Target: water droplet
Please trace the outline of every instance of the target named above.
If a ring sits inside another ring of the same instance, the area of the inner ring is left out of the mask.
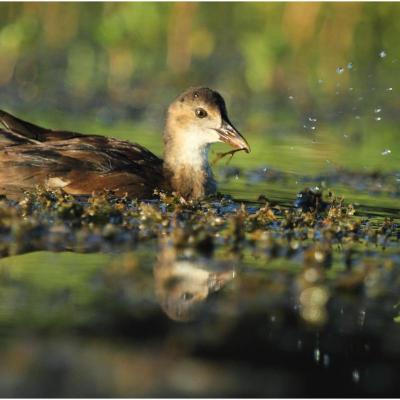
[[[342,74],[344,72],[344,68],[342,67],[338,67],[337,66],[336,71],[338,74]]]
[[[365,320],[366,312],[365,310],[361,310],[359,314],[359,324],[360,326],[364,326]]]
[[[380,51],[379,56],[380,58],[384,58],[388,55],[387,54],[383,49],[382,51]]]
[[[352,376],[353,382],[358,383],[360,379],[360,374],[358,370],[356,369],[352,372]]]
[[[324,354],[323,357],[323,363],[324,367],[329,367],[330,363],[330,358],[328,354]]]
[[[302,340],[299,339],[297,342],[297,349],[300,350],[302,349],[302,344],[303,346]]]
[[[376,113],[379,113],[383,110],[379,107],[378,107],[374,109],[375,114]]]
[[[314,349],[314,358],[317,363],[319,363],[321,354],[320,355],[320,351],[319,348],[315,348],[317,349]]]
[[[289,96],[288,97],[289,100],[293,100],[294,98],[295,97],[291,95]]]
[[[350,61],[347,66],[348,69],[352,69],[353,67],[353,65]]]
[[[391,150],[389,149],[384,149],[381,154],[384,156],[391,154]]]

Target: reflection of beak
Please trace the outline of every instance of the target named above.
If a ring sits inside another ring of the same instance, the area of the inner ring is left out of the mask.
[[[251,150],[250,147],[246,140],[232,124],[224,120],[223,120],[220,128],[216,129],[220,136],[219,135],[220,140],[230,145],[235,148],[245,150],[248,154]]]
[[[230,270],[226,271],[217,273],[210,273],[209,277],[207,281],[207,284],[209,292],[214,292],[218,291],[228,283],[234,279],[236,275],[234,270]]]

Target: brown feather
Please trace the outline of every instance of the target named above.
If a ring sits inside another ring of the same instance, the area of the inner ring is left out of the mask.
[[[140,145],[112,138],[95,135],[83,135],[78,133],[47,130],[16,118],[7,113],[0,111],[0,120],[7,130],[0,130],[0,193],[16,198],[20,197],[24,190],[33,189],[36,185],[47,186],[54,182],[60,182],[64,191],[73,195],[90,194],[106,189],[115,191],[121,195],[127,193],[131,197],[153,197],[154,189],[163,189],[165,185],[163,178],[163,164],[162,160]]]

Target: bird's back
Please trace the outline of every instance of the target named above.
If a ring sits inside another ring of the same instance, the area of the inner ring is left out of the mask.
[[[6,129],[0,129],[0,193],[13,198],[20,198],[25,190],[33,189],[37,185],[46,186],[52,188],[62,188],[65,192],[75,195],[87,195],[107,189],[115,191],[119,195],[126,193],[131,197],[144,198],[151,198],[155,188],[163,188],[163,175],[162,160],[140,145],[112,138],[96,135],[85,135],[73,132],[55,131],[43,128],[21,120],[3,111],[0,111],[0,121]]]

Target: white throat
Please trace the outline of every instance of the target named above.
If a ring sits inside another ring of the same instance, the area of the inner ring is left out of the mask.
[[[188,166],[195,170],[201,170],[205,171],[209,169],[208,159],[208,155],[210,144],[219,141],[219,134],[210,129],[206,132],[194,129],[194,130],[185,131],[180,135],[169,136],[166,146],[166,151],[168,147],[168,157],[166,157],[168,164],[173,164],[177,166]]]

